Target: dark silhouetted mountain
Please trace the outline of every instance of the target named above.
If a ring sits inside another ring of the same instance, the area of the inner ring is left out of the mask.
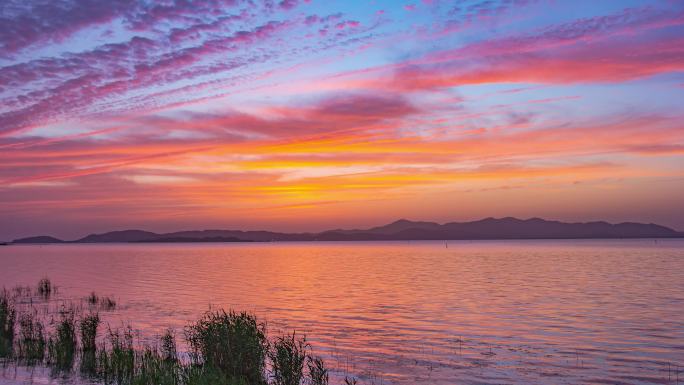
[[[116,231],[99,234],[91,234],[74,242],[83,243],[92,243],[115,242],[132,242],[149,241],[160,237],[160,234],[139,230],[125,230],[121,231]]]
[[[49,236],[35,236],[31,237],[23,238],[14,240],[12,243],[21,244],[25,243],[30,244],[41,244],[58,243],[62,243],[65,241]]]
[[[264,231],[218,230],[184,231],[162,234],[138,230],[117,231],[101,234],[93,234],[72,242],[81,243],[124,242],[229,242],[310,241],[362,241],[385,240],[474,240],[497,239],[577,239],[600,238],[673,238],[684,237],[684,233],[659,225],[627,222],[616,224],[604,222],[569,223],[533,218],[525,220],[509,217],[504,218],[490,218],[469,222],[453,222],[442,224],[431,222],[416,222],[402,219],[383,226],[375,227],[369,229],[331,230],[318,233],[284,233]],[[32,237],[15,241],[15,243],[54,243],[63,241],[50,237]]]
[[[196,238],[188,237],[171,237],[163,236],[157,238],[139,241],[134,241],[140,243],[153,242],[176,243],[182,243],[205,242],[245,242],[245,240],[233,237],[221,237],[223,236],[211,237]]]

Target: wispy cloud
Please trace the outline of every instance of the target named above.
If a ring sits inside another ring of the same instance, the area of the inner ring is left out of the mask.
[[[423,205],[425,213],[457,212],[458,200],[478,192],[477,208],[488,216],[488,202],[515,212],[520,204],[504,205],[506,191],[536,202],[539,191],[564,197],[580,189],[588,201],[619,185],[641,181],[661,181],[667,190],[679,187],[684,136],[677,100],[684,96],[684,8],[673,1],[627,8],[607,3],[588,8],[566,2],[553,11],[537,1],[477,1],[456,5],[435,1],[339,8],[311,1],[249,1],[227,0],[151,2],[133,0],[107,3],[85,0],[21,2],[10,0],[0,4],[0,179],[0,223],[7,234],[22,234],[9,223],[27,223],[48,212],[84,229],[91,217],[101,218],[101,226],[124,222],[128,214],[145,212],[150,226],[168,222],[180,229],[199,216],[219,225],[231,213],[255,226],[294,216],[293,225],[311,224],[327,216],[370,219],[412,213],[412,205]],[[660,199],[647,202],[655,216],[646,220],[680,224]],[[551,198],[526,207],[532,216],[555,211]],[[656,196],[644,183],[639,196]],[[599,212],[598,199],[587,207]]]

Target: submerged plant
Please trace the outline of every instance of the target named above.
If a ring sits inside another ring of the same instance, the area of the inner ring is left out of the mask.
[[[71,370],[77,346],[75,321],[74,314],[72,310],[60,312],[61,318],[55,329],[55,334],[49,338],[48,345],[48,355],[49,363],[59,370]]]
[[[14,329],[15,325],[16,313],[13,303],[8,292],[4,288],[0,294],[0,357],[7,357],[11,355],[15,332]]]
[[[43,325],[33,312],[32,312],[22,314],[19,320],[20,330],[18,345],[18,355],[20,359],[24,360],[29,364],[33,364],[38,361],[42,361],[44,357],[46,344],[44,334],[44,329]]]
[[[307,356],[306,352],[308,345],[305,337],[298,339],[293,331],[292,335],[286,335],[278,337],[273,344],[272,348],[269,352],[273,374],[273,385],[299,385],[303,377],[303,370],[305,361]]]
[[[192,357],[195,364],[209,367],[213,377],[215,371],[220,372],[224,383],[228,381],[242,381],[251,385],[265,384],[265,360],[268,348],[265,325],[258,322],[255,316],[246,312],[237,313],[232,311],[228,312],[222,311],[207,312],[199,321],[190,325],[186,328],[186,338],[193,352]]]

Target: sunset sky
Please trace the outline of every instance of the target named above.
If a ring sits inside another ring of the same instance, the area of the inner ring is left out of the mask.
[[[578,221],[596,220],[654,222],[684,231],[684,1],[561,1],[505,0],[443,1],[437,0],[281,1],[5,0],[0,3],[0,240],[44,233],[69,239],[95,232],[132,228],[160,231],[213,228],[229,228],[304,231],[379,225],[401,218],[445,222],[509,216]]]

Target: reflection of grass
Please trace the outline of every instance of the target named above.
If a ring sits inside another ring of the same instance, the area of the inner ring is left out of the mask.
[[[101,321],[97,313],[80,314],[80,307],[64,305],[46,341],[46,331],[37,311],[24,299],[23,290],[15,290],[14,295],[6,291],[0,292],[0,344],[0,353],[8,360],[30,365],[43,364],[60,373],[71,372],[74,362],[79,362],[81,376],[107,384],[130,385],[328,385],[328,372],[322,359],[312,355],[310,347],[305,338],[292,333],[269,340],[265,324],[251,313],[219,310],[208,312],[185,328],[185,342],[189,349],[188,355],[179,357],[175,333],[168,329],[153,346],[136,344],[132,327],[111,330],[98,339],[98,331]],[[36,294],[44,298],[54,292],[54,287],[48,279],[42,279]],[[104,298],[93,294],[85,299],[90,304],[98,304],[102,310]],[[16,337],[14,329],[17,313],[19,329]],[[26,310],[17,311],[16,305],[24,303]]]

